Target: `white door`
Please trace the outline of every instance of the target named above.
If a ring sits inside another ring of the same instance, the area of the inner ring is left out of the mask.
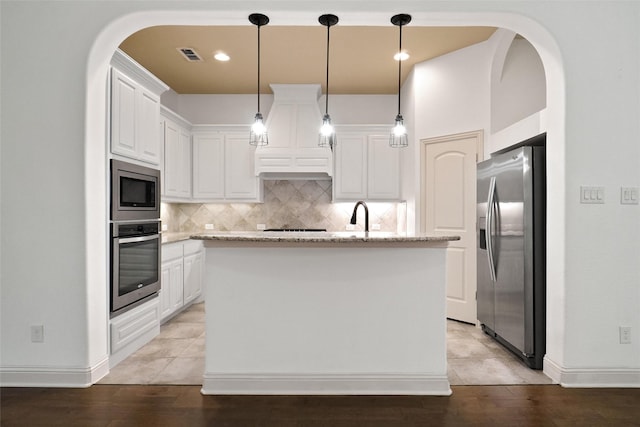
[[[476,164],[482,153],[482,131],[478,131],[421,140],[422,197],[422,222],[423,232],[436,235],[459,235],[461,240],[450,242],[447,254],[447,317],[453,319],[475,324],[477,320],[476,293],[476,238],[475,221],[476,199]]]

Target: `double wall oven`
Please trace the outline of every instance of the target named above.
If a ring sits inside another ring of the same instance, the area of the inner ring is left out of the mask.
[[[128,310],[153,297],[160,289],[161,247],[160,200],[160,170],[111,159],[111,213],[110,231],[111,235],[110,292],[110,309],[112,317]]]

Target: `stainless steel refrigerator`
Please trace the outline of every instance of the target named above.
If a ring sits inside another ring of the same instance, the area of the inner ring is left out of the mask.
[[[545,146],[522,146],[511,151],[499,154],[478,164],[477,175],[477,221],[478,263],[477,300],[478,318],[483,330],[523,360],[532,369],[542,369],[542,362],[545,352],[545,299],[546,193]]]

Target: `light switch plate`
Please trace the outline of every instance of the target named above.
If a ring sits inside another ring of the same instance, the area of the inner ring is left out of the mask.
[[[624,205],[636,205],[640,203],[639,197],[640,189],[637,187],[621,187],[621,194],[620,203]]]
[[[580,203],[585,204],[605,204],[605,191],[604,187],[598,186],[580,186]]]

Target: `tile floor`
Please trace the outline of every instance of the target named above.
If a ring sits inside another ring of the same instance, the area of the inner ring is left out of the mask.
[[[538,370],[533,370],[529,368],[519,359],[475,326],[447,319],[447,349],[448,375],[451,385],[503,385],[526,384],[552,384],[551,379]]]
[[[204,367],[205,330],[204,323],[204,302],[192,306],[161,326],[160,334],[155,338],[112,369],[109,374],[99,381],[99,384],[162,384],[185,385],[201,385]]]
[[[101,380],[99,384],[150,384],[201,385],[204,368],[204,347],[205,343],[204,314],[204,303],[193,305],[163,325],[159,336],[112,369],[109,374]],[[552,384],[552,381],[541,372],[529,369],[518,359],[473,325],[447,320],[448,372],[450,383],[456,385]]]

